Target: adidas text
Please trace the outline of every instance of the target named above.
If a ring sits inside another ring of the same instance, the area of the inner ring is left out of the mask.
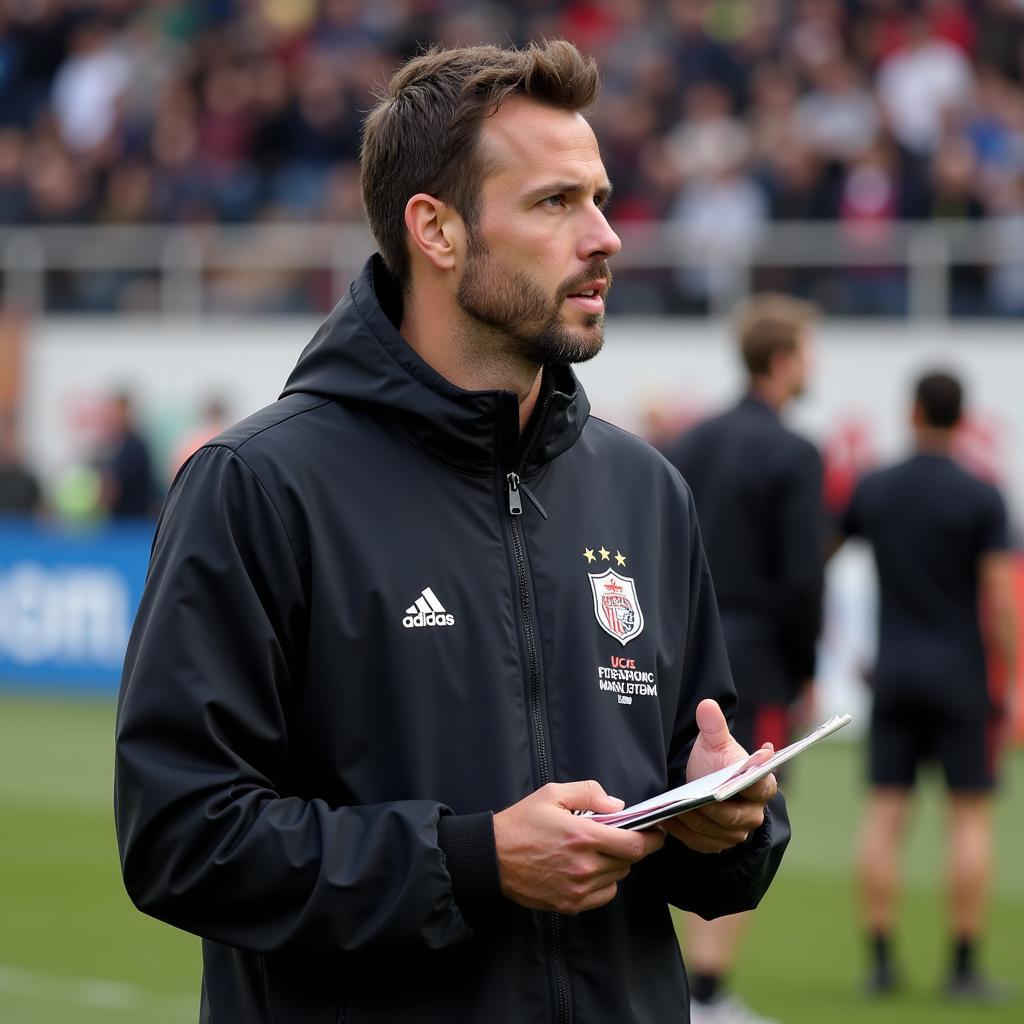
[[[419,612],[414,615],[406,615],[403,619],[403,626],[407,628],[430,626],[451,626],[455,624],[455,619],[453,615],[449,613],[437,613],[431,612],[427,613]]]

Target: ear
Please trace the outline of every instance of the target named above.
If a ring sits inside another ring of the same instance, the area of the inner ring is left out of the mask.
[[[418,250],[439,270],[453,270],[459,264],[465,241],[465,228],[461,217],[450,205],[427,193],[418,193],[409,199],[405,207],[404,220],[414,251]]]

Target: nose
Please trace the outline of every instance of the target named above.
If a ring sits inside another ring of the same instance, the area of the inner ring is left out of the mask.
[[[621,239],[612,229],[602,210],[594,205],[591,229],[584,236],[581,257],[588,262],[596,258],[613,256],[621,250],[622,246]]]

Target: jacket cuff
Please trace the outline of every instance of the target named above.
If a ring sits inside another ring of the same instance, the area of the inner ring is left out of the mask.
[[[483,910],[500,897],[500,885],[492,811],[464,815],[442,814],[438,822],[438,842],[445,859],[445,866],[451,880],[454,899],[471,926],[475,928],[474,911]]]

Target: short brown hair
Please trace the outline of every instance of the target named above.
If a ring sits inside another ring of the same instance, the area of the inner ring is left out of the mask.
[[[422,191],[452,205],[470,228],[479,220],[479,189],[487,167],[478,149],[479,126],[510,96],[519,95],[563,110],[578,111],[593,105],[599,90],[599,76],[595,60],[584,56],[568,41],[556,40],[519,49],[483,45],[448,50],[435,46],[409,61],[397,71],[364,124],[361,152],[361,185],[365,214],[386,266],[406,286],[410,268],[404,220],[405,207],[410,197]]]
[[[760,376],[769,372],[772,359],[776,352],[795,350],[803,332],[817,317],[817,309],[813,304],[784,294],[766,292],[753,296],[740,306],[736,317],[737,331],[742,358],[749,373],[753,376]]]

